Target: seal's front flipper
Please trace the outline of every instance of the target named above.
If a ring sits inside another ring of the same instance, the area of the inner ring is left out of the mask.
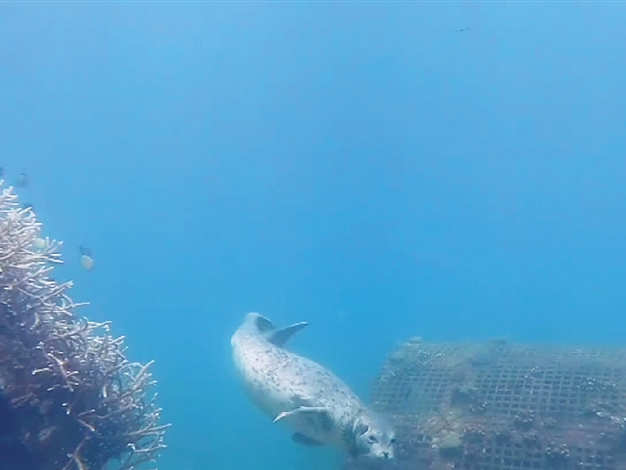
[[[278,329],[270,333],[267,339],[269,342],[277,346],[282,347],[286,342],[289,338],[302,329],[307,326],[308,326],[308,322],[300,322],[281,329]]]
[[[290,411],[281,413],[274,419],[274,423],[281,421],[287,423],[292,422],[296,426],[305,426],[310,429],[314,429],[320,432],[327,433],[333,429],[333,421],[327,408],[321,407],[310,407],[302,406]]]
[[[275,423],[279,421],[294,419],[318,419],[323,415],[328,417],[328,413],[326,408],[322,407],[312,407],[302,406],[293,410],[285,412],[281,412],[273,421]]]
[[[299,433],[294,433],[292,436],[292,440],[297,443],[301,445],[313,447],[311,446],[320,446],[324,445],[320,442],[316,440]]]

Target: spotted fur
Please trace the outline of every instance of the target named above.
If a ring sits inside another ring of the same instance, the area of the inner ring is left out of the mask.
[[[292,430],[294,441],[307,445],[333,445],[356,456],[365,456],[379,458],[393,458],[393,445],[396,439],[393,430],[367,408],[348,386],[330,371],[313,361],[285,349],[283,345],[293,334],[305,327],[307,323],[299,323],[283,329],[276,329],[271,321],[257,313],[249,313],[231,339],[235,366],[253,403],[277,422],[283,423]]]

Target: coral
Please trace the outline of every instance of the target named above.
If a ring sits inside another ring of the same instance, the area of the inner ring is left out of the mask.
[[[146,462],[153,462],[162,448],[165,426],[160,423],[160,409],[155,406],[156,393],[151,392],[154,382],[148,366],[131,362],[125,356],[124,337],[111,336],[110,323],[92,323],[74,313],[78,306],[67,294],[72,282],[60,283],[50,277],[54,264],[60,263],[59,243],[39,238],[41,226],[31,208],[21,209],[11,188],[2,188],[0,182],[0,470],[101,470],[106,467],[121,470],[131,470]]]

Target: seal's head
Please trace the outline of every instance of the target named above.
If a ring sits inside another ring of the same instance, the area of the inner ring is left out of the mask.
[[[395,433],[391,425],[382,417],[370,412],[359,416],[355,421],[352,432],[353,444],[352,454],[356,457],[363,457],[379,459],[394,459]]]

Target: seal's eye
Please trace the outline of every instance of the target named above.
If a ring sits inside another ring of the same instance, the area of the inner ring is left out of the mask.
[[[376,443],[377,441],[377,440],[376,436],[372,435],[371,434],[368,438],[369,442],[372,443]]]

